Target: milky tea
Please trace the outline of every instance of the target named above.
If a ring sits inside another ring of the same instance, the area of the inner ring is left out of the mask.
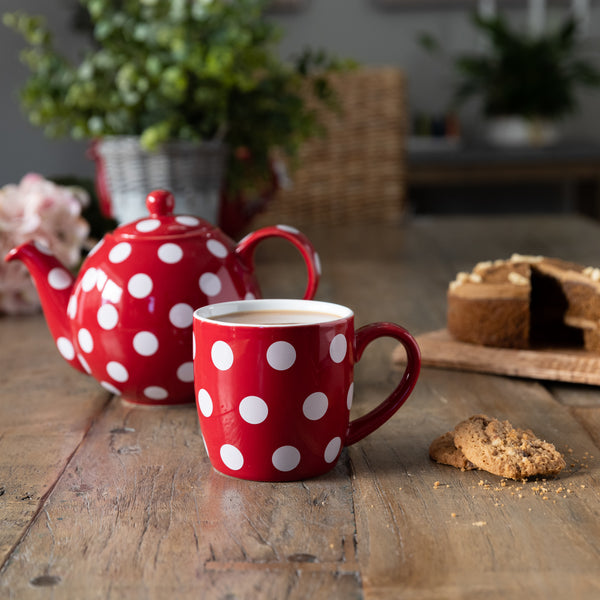
[[[210,317],[211,320],[228,323],[238,324],[259,325],[289,325],[310,324],[333,321],[342,318],[338,315],[325,312],[290,310],[282,310],[258,310],[234,312],[218,316]]]

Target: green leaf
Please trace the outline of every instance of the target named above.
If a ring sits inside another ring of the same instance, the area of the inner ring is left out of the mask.
[[[472,18],[473,25],[489,40],[487,53],[464,53],[454,58],[454,64],[457,76],[454,97],[455,104],[460,104],[474,97],[481,97],[485,113],[490,115],[513,114],[550,118],[556,118],[574,110],[577,104],[575,94],[578,87],[600,87],[600,73],[594,63],[581,57],[577,39],[577,22],[571,18],[566,19],[557,29],[534,37],[511,28],[502,17],[484,17],[476,13]],[[438,48],[437,41],[424,42],[426,47]],[[423,46],[423,35],[419,41]]]
[[[21,102],[31,121],[51,136],[68,135],[79,138],[113,135],[140,135],[145,148],[153,148],[170,139],[199,140],[222,136],[233,151],[241,144],[249,150],[253,164],[245,172],[233,167],[231,177],[243,182],[266,172],[270,150],[277,146],[294,153],[302,140],[318,133],[319,127],[313,110],[305,101],[306,90],[311,90],[316,100],[333,107],[333,95],[328,84],[328,73],[348,67],[349,63],[334,58],[324,51],[306,52],[302,61],[282,61],[278,53],[279,29],[263,16],[268,0],[78,0],[87,13],[86,22],[92,45],[78,61],[70,61],[59,52],[43,18],[20,12],[7,13],[2,22],[22,36],[28,45],[20,57],[31,73],[20,91]]]

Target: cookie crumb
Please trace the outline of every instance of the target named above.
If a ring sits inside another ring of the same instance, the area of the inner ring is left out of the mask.
[[[473,522],[472,525],[478,527],[482,527],[488,524],[487,523],[486,521],[475,521],[477,522]]]

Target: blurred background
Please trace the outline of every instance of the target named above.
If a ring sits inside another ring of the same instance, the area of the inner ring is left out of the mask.
[[[470,14],[475,9],[482,11],[497,9],[518,25],[535,26],[535,1],[520,0],[461,0],[292,0],[274,8],[268,16],[282,28],[281,56],[286,57],[299,53],[307,46],[326,49],[337,56],[354,59],[365,66],[395,66],[405,72],[408,111],[407,120],[408,134],[412,132],[416,115],[443,115],[448,110],[455,73],[451,66],[450,57],[464,51],[472,51],[481,46],[482,41],[470,21]],[[0,26],[0,47],[2,82],[0,93],[1,130],[0,135],[0,185],[18,181],[26,172],[35,171],[47,176],[63,175],[93,177],[94,165],[86,156],[87,143],[46,139],[41,129],[30,125],[20,107],[17,92],[27,76],[27,69],[19,62],[19,52],[24,46],[23,38],[7,28]],[[74,0],[0,0],[0,12],[19,10],[45,15],[60,47],[75,58],[88,41],[73,25]],[[561,121],[561,141],[600,145],[600,91],[581,90],[578,111]],[[600,46],[600,5],[592,0],[549,0],[544,3],[543,21],[550,25],[574,8],[582,13],[581,43],[586,53],[596,55]],[[464,143],[478,142],[482,129],[481,112],[475,101],[461,108],[459,115],[461,137]],[[444,49],[448,58],[430,55],[417,41],[423,31],[433,35]],[[418,210],[433,210],[436,200],[417,190],[412,196]],[[559,206],[565,205],[564,189],[559,189],[555,195]],[[410,173],[411,155],[418,154],[416,161],[424,159],[407,144]],[[461,206],[459,197],[449,204],[456,210]],[[546,206],[551,205],[551,195],[546,195]],[[454,188],[444,193],[451,195],[458,191]]]

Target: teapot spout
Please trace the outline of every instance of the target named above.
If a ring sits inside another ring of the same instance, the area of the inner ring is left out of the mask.
[[[6,262],[17,260],[22,261],[30,272],[38,293],[47,324],[61,354],[70,365],[82,372],[86,372],[76,355],[67,310],[74,283],[74,277],[64,265],[54,257],[48,249],[35,242],[28,242],[11,250],[5,257]]]

